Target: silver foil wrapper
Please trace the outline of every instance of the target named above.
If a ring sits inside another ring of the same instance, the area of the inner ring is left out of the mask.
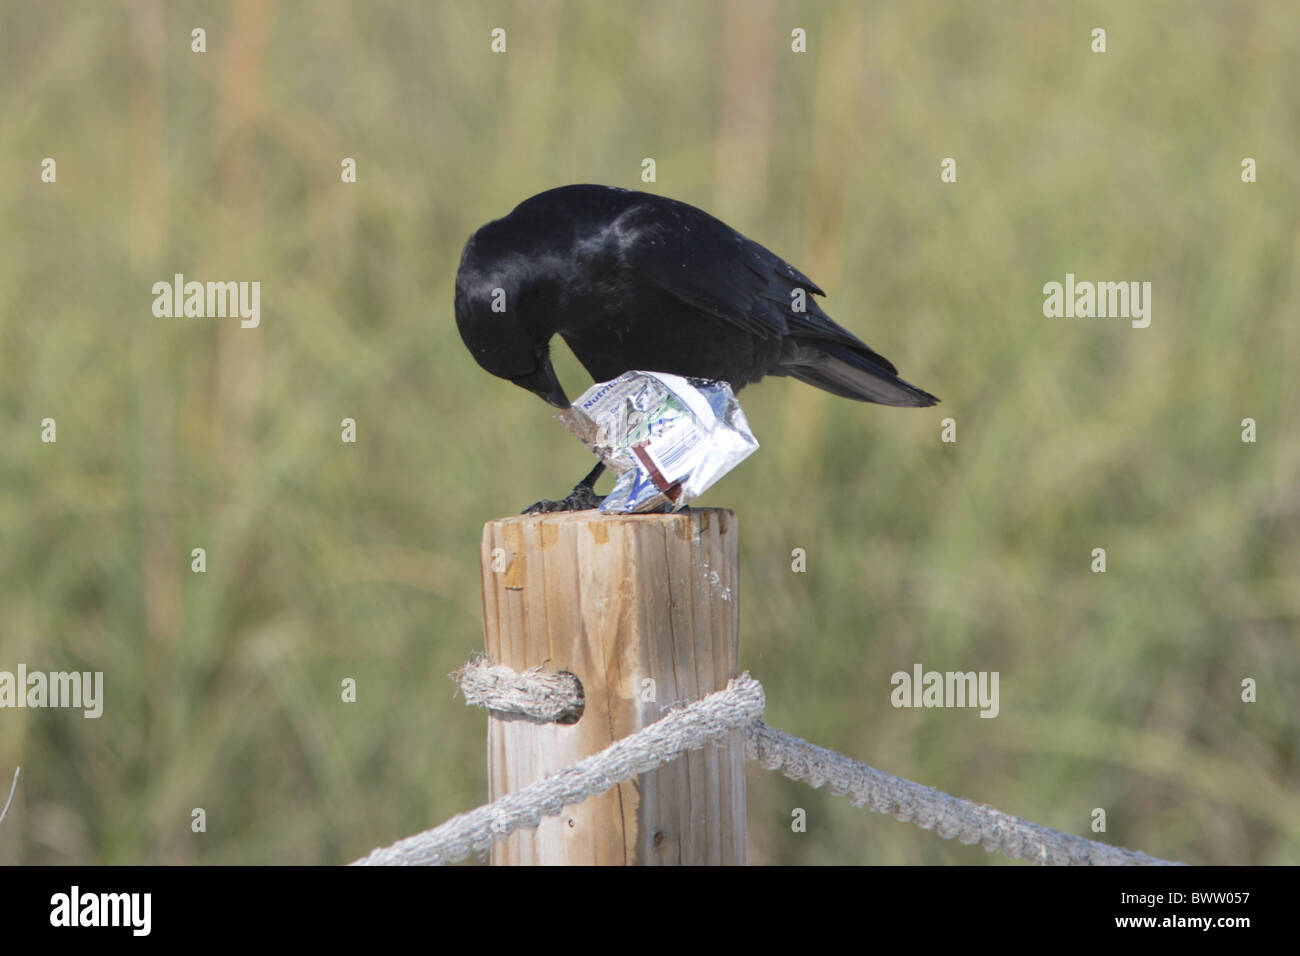
[[[617,475],[615,487],[600,505],[601,512],[624,513],[679,510],[706,490],[759,447],[729,383],[655,372],[633,371],[588,389],[573,405],[555,416]]]

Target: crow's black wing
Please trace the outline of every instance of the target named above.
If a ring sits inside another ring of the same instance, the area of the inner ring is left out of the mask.
[[[825,294],[816,284],[784,260],[703,211],[676,201],[664,199],[631,207],[614,221],[611,228],[617,256],[637,282],[651,284],[703,314],[732,323],[750,334],[763,338],[780,337],[785,343],[777,370],[843,397],[891,405],[922,406],[936,403],[934,396],[898,378],[896,366],[827,316],[812,296]]]
[[[637,280],[654,285],[699,312],[733,323],[752,335],[764,338],[793,335],[803,338],[825,339],[868,351],[887,371],[894,372],[894,366],[828,317],[813,297],[825,292],[792,265],[708,214],[686,204],[664,199],[660,202],[636,205],[625,212],[612,224],[618,255]],[[804,311],[796,311],[796,290],[803,290],[797,299]]]

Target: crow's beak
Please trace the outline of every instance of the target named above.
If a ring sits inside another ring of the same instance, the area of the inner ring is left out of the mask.
[[[549,355],[543,353],[539,358],[538,369],[529,375],[511,379],[514,383],[537,395],[549,404],[560,409],[568,409],[570,404],[552,366]]]

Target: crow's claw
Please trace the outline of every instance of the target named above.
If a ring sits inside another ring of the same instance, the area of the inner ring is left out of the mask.
[[[557,501],[553,500],[545,500],[539,501],[524,509],[520,514],[538,514],[589,510],[597,508],[603,500],[604,496],[596,494],[588,484],[578,484],[565,499]]]

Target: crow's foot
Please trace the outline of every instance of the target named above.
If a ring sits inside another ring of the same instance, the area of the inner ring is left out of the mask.
[[[597,495],[588,484],[579,483],[565,499],[557,501],[553,500],[545,500],[539,501],[523,510],[521,514],[538,514],[562,512],[571,512],[596,509],[606,496]]]

